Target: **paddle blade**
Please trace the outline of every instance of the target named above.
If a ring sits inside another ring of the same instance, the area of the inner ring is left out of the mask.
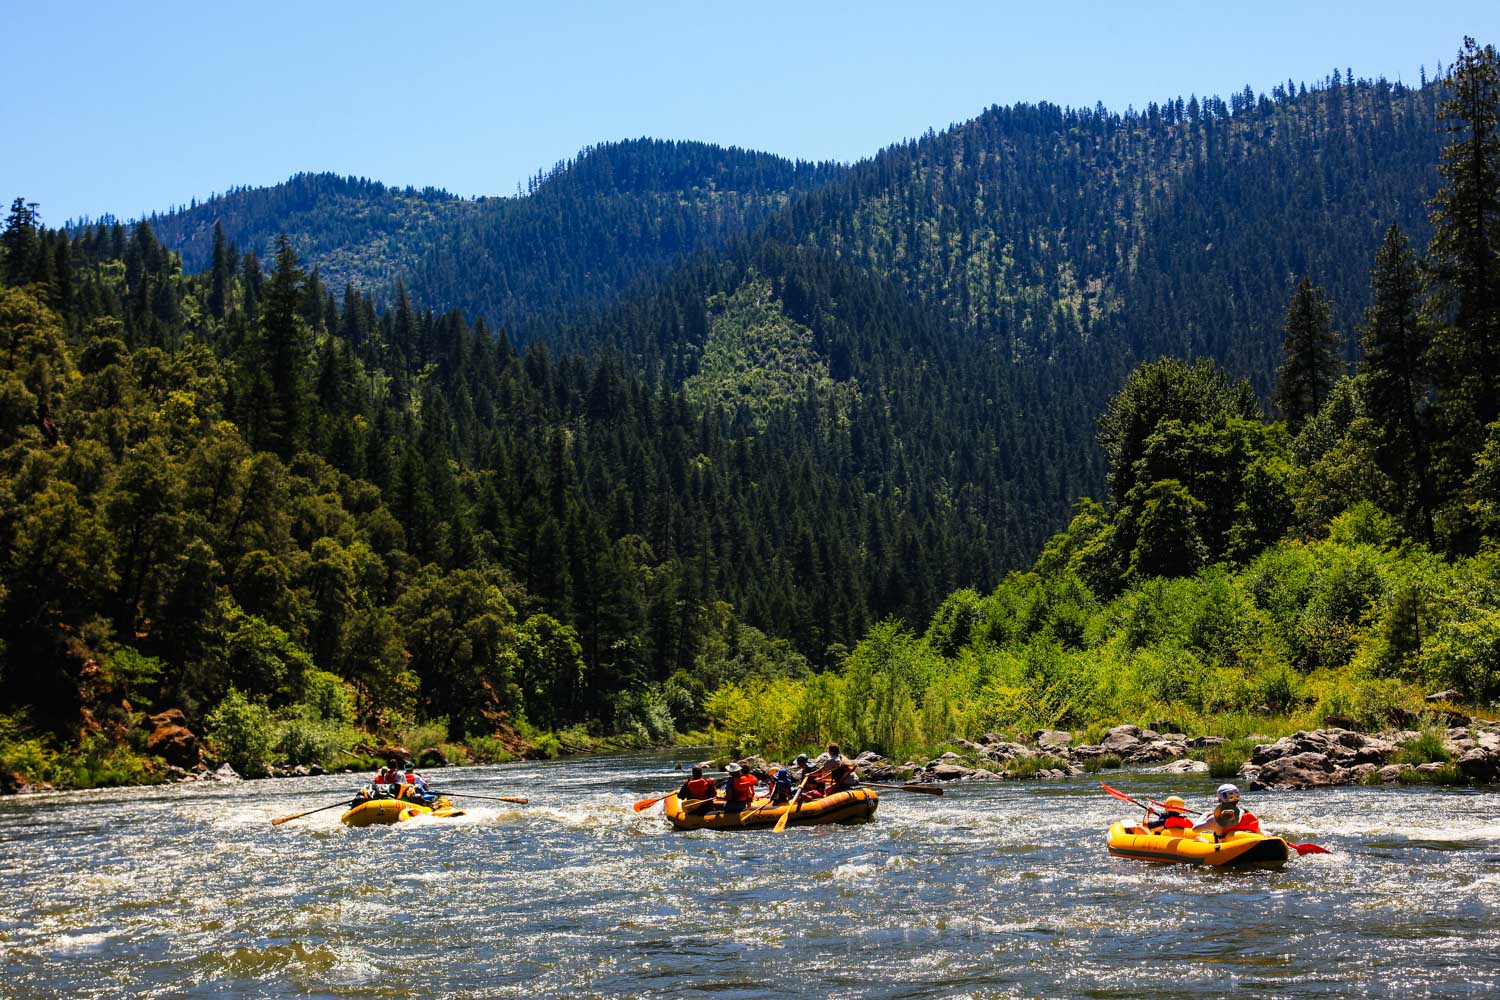
[[[1288,846],[1296,850],[1300,856],[1310,854],[1332,854],[1333,852],[1319,845],[1311,843],[1303,844],[1299,844],[1288,842]]]
[[[497,797],[497,801],[519,804],[529,804],[529,799],[524,797]]]
[[[789,803],[787,810],[781,816],[773,828],[773,832],[779,833],[785,830],[789,819],[794,809]]]
[[[1099,785],[1105,792],[1119,800],[1134,804],[1139,804],[1129,796],[1113,788],[1104,782],[1100,780]]]
[[[669,797],[670,793],[667,795],[640,800],[633,805],[633,811],[639,812],[649,808]]]
[[[305,812],[302,813],[297,813],[274,819],[271,822],[273,826],[280,825],[308,814]]]

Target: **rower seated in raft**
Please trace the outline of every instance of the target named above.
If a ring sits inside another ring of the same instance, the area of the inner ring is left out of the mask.
[[[1144,823],[1149,832],[1158,833],[1168,830],[1191,830],[1193,825],[1185,814],[1186,808],[1185,802],[1180,796],[1170,795],[1162,802],[1165,812],[1155,813]]]
[[[1216,839],[1230,833],[1237,832],[1260,833],[1259,821],[1253,814],[1241,808],[1240,803],[1241,795],[1236,785],[1227,783],[1216,789],[1214,805],[1192,829],[1196,832],[1212,833]]]

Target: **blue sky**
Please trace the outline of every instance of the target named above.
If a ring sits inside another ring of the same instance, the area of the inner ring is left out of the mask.
[[[1178,95],[1264,90],[1290,78],[1311,83],[1338,68],[1415,83],[1420,69],[1451,61],[1465,33],[1500,45],[1498,2],[1202,3],[597,3],[333,3],[52,3],[0,0],[7,54],[0,61],[0,103],[9,140],[0,154],[0,196],[38,201],[46,223],[106,212],[129,218],[236,186],[273,184],[298,171],[335,171],[399,184],[434,185],[465,195],[514,193],[520,181],[594,142],[642,136],[713,141],[809,159],[858,160],[897,140],[970,118],[989,105],[1039,100],[1118,109]]]

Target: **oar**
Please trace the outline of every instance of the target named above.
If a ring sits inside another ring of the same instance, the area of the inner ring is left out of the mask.
[[[807,775],[803,780],[787,805],[786,809],[773,828],[773,832],[778,833],[784,831],[791,815],[796,811],[800,811],[800,797],[805,786],[810,779],[811,775]]]
[[[906,784],[900,785],[884,784],[862,781],[858,787],[868,787],[941,796],[945,794],[945,790],[942,786],[927,784]]]
[[[312,810],[292,814],[272,820],[272,825],[280,825],[285,823],[302,817],[342,806],[348,807],[350,800],[346,798],[327,806]]]
[[[530,799],[523,797],[499,797],[479,795],[463,791],[451,792],[445,790],[441,792],[434,791],[433,794],[438,795],[450,796],[455,795],[467,798],[472,798],[484,800],[520,804],[527,804]]]
[[[643,811],[663,801],[677,792],[674,790],[659,796],[638,801],[633,806],[633,810],[637,812]]]

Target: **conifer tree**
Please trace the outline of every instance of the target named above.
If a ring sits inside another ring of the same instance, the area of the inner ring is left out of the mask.
[[[1425,355],[1428,345],[1426,326],[1418,321],[1421,280],[1417,261],[1403,232],[1393,224],[1377,254],[1372,279],[1372,304],[1368,310],[1362,338],[1363,356],[1360,367],[1369,412],[1382,422],[1382,440],[1379,453],[1383,469],[1408,497],[1424,538],[1430,543],[1433,536],[1430,484],[1428,478],[1428,436],[1424,412],[1429,384]]]
[[[1276,403],[1294,433],[1305,421],[1318,412],[1341,373],[1342,365],[1339,355],[1339,339],[1331,325],[1331,308],[1321,289],[1304,276],[1294,292],[1286,313],[1284,347],[1285,359],[1278,372]]]
[[[1467,37],[1446,82],[1447,96],[1441,110],[1451,142],[1442,152],[1439,170],[1445,183],[1431,203],[1434,234],[1430,247],[1433,286],[1429,306],[1436,325],[1433,345],[1434,369],[1447,436],[1457,454],[1470,456],[1477,450],[1486,426],[1500,416],[1500,229],[1500,60],[1493,45],[1481,47]]]

